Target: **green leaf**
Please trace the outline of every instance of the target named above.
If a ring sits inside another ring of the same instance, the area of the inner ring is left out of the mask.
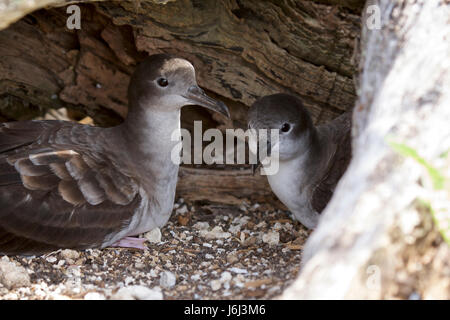
[[[444,176],[437,169],[427,162],[424,158],[419,155],[417,151],[410,147],[404,144],[396,142],[390,139],[387,141],[391,148],[392,148],[397,152],[402,155],[406,157],[410,157],[417,161],[420,164],[426,168],[432,180],[433,188],[437,190],[440,190],[444,188],[445,180]]]
[[[444,229],[436,215],[436,213],[432,206],[430,202],[420,198],[418,199],[419,205],[420,205],[428,210],[431,214],[433,221],[445,242],[450,246],[450,232],[447,231],[450,230],[450,228]]]

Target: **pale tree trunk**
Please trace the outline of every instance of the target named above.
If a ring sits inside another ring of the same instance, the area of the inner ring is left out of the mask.
[[[317,229],[308,240],[303,255],[303,267],[297,280],[281,298],[335,298],[450,298],[450,249],[436,228],[448,228],[450,192],[448,180],[450,163],[442,154],[450,149],[450,5],[448,1],[428,0],[374,0],[366,5],[377,5],[381,14],[381,30],[370,30],[365,22],[371,18],[364,9],[362,36],[359,51],[360,57],[358,87],[358,97],[353,116],[353,158],[332,199]],[[434,188],[429,173],[417,160],[417,156],[406,157],[393,150],[388,142],[397,143],[396,150],[402,149],[411,154],[415,152],[447,177],[445,188]],[[430,206],[438,218],[433,223]]]

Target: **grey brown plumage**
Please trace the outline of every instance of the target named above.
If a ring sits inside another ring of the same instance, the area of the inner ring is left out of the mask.
[[[194,69],[188,61],[167,55],[156,55],[150,57],[138,67],[130,82],[129,91],[129,113],[124,123],[114,128],[102,128],[62,121],[31,121],[0,123],[0,254],[40,254],[60,248],[88,248],[109,246],[124,237],[147,231],[165,224],[170,216],[174,199],[178,168],[171,160],[171,150],[176,141],[172,141],[170,134],[179,127],[181,107],[188,104],[197,104],[228,115],[228,110],[224,104],[207,97],[196,84]],[[161,78],[165,79],[163,87],[158,84]]]
[[[279,198],[292,212],[297,219],[309,228],[313,228],[317,225],[319,216],[330,200],[337,184],[347,167],[351,158],[351,112],[347,112],[332,121],[316,127],[313,123],[309,113],[298,97],[286,94],[274,94],[262,98],[256,101],[249,110],[248,119],[249,127],[255,129],[278,129],[280,133],[278,146],[279,154],[279,169],[277,173],[268,176],[268,180],[274,192]]]
[[[102,129],[90,127],[68,122],[56,121],[34,121],[30,122],[3,123],[0,128],[0,202],[2,206],[0,213],[0,250],[12,254],[31,254],[63,247],[83,248],[100,246],[108,235],[116,229],[125,226],[142,200],[138,194],[138,184],[134,179],[121,173],[120,168],[115,167],[106,150],[97,149],[92,146],[101,146]]]
[[[319,135],[330,138],[330,144],[334,150],[331,154],[330,160],[327,165],[322,177],[317,183],[316,187],[314,188],[311,200],[313,208],[318,212],[322,212],[330,200],[337,184],[340,179],[345,172],[351,159],[351,112],[347,112],[324,125],[318,126],[317,131],[318,129]]]

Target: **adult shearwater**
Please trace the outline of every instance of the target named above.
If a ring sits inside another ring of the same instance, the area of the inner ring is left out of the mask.
[[[124,124],[111,128],[103,128],[62,121],[32,121],[4,123],[0,125],[0,254],[40,254],[60,248],[101,248],[112,245],[131,246],[142,246],[139,240],[126,238],[164,225],[170,217],[174,200],[178,170],[178,166],[171,161],[171,151],[176,142],[171,139],[172,132],[180,127],[180,108],[185,105],[199,105],[229,116],[229,111],[223,103],[210,98],[197,85],[194,68],[190,62],[180,58],[162,54],[151,56],[139,65],[132,77],[128,88],[129,112]]]

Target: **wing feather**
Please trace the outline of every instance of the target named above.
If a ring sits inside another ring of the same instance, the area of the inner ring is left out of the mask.
[[[142,200],[138,192],[139,188],[135,180],[117,170],[106,154],[95,147],[99,140],[96,128],[68,122],[52,121],[34,121],[25,123],[8,123],[0,124],[0,208],[0,253],[13,254],[39,254],[58,248],[76,248],[99,247],[112,233],[121,231],[130,221],[134,212],[140,205]]]
[[[332,196],[336,186],[342,176],[345,172],[351,159],[351,112],[347,112],[325,125],[319,127],[319,133],[327,137],[327,140],[334,151],[324,175],[317,185],[313,192],[311,203],[313,208],[318,212],[321,212],[326,207]]]
[[[14,165],[15,169],[22,175],[29,176],[40,176],[47,175],[52,173],[50,168],[48,166],[38,165],[33,164],[30,159],[24,158],[15,162]]]

